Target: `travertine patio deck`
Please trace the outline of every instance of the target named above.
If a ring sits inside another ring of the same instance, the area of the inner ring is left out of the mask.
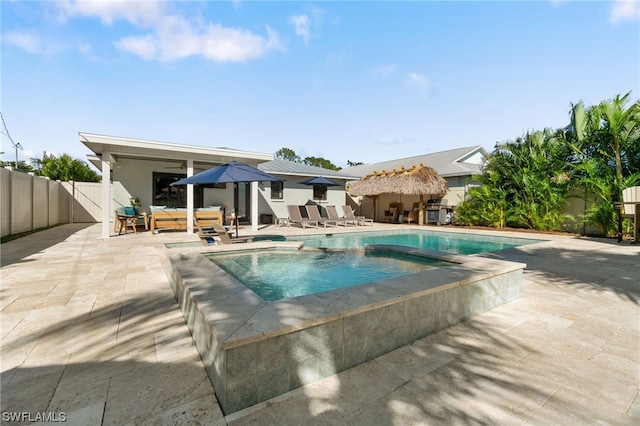
[[[1,361],[1,422],[64,414],[68,424],[90,425],[97,424],[333,424],[377,425],[400,424],[640,424],[640,247],[608,240],[549,237],[547,242],[487,255],[526,263],[524,297],[374,360],[226,418],[222,414],[162,268],[164,243],[198,239],[183,233],[131,234],[101,240],[100,225],[74,224],[61,226],[3,244],[0,295],[2,350]],[[313,233],[313,229],[269,227],[258,233]],[[373,230],[399,226],[376,224]],[[457,230],[431,227],[435,230]]]

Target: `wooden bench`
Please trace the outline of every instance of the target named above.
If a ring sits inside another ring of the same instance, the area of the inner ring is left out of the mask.
[[[157,229],[168,229],[187,230],[187,210],[169,210],[167,211],[154,211],[151,217],[150,229],[153,234]],[[213,226],[213,224],[223,225],[223,211],[194,211],[194,218],[199,222],[201,226]]]

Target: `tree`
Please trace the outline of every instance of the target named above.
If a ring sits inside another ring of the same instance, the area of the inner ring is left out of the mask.
[[[571,121],[567,129],[566,139],[573,151],[576,159],[574,172],[576,187],[582,189],[590,204],[582,217],[585,222],[598,226],[605,235],[610,235],[616,232],[616,212],[612,204],[621,200],[622,189],[637,184],[640,180],[640,101],[637,101],[627,108],[630,92],[623,96],[618,95],[612,100],[603,101],[599,104],[588,108],[581,101],[571,107]]]
[[[33,172],[34,170],[32,166],[23,161],[18,161],[17,166],[15,161],[10,161],[8,162],[4,161],[0,161],[0,166],[5,167],[3,166],[8,166],[13,168],[15,170],[19,170],[25,172]]]
[[[341,168],[335,165],[328,160],[320,157],[305,157],[305,158],[302,163],[312,166],[319,167],[332,170],[340,170]]]
[[[295,151],[289,148],[280,148],[274,155],[275,159],[276,158],[285,160],[299,163],[301,162],[301,158],[295,153]]]
[[[44,154],[43,159],[32,159],[32,163],[36,168],[35,173],[40,176],[44,176],[54,180],[67,181],[100,182],[101,178],[96,172],[89,168],[87,164],[77,159],[73,159],[69,154],[63,154],[57,157],[53,154],[48,155]]]
[[[612,100],[603,101],[598,105],[585,109],[582,101],[572,107],[571,122],[569,129],[574,133],[576,142],[573,146],[574,150],[583,158],[595,158],[614,167],[616,178],[619,184],[624,180],[624,176],[640,172],[640,99],[627,108],[630,97],[630,92],[622,96],[618,95]],[[620,193],[616,199],[617,202],[623,188],[619,188]]]
[[[347,159],[347,164],[350,168],[351,167],[359,165],[363,165],[365,163],[361,162],[356,162],[348,160]]]
[[[332,170],[340,170],[340,167],[336,166],[330,161],[326,159],[319,157],[315,157],[309,156],[302,159],[296,153],[293,149],[287,148],[280,148],[274,155],[275,158],[281,159],[298,163],[301,163],[312,166],[320,167]]]
[[[483,173],[480,177],[481,186],[470,190],[470,198],[460,205],[457,212],[457,219],[464,223],[486,224],[491,226],[502,227],[506,226],[523,227],[539,230],[558,230],[567,217],[563,212],[570,186],[570,168],[567,160],[571,152],[554,131],[546,130],[531,132],[515,140],[499,143],[491,154],[487,157]]]

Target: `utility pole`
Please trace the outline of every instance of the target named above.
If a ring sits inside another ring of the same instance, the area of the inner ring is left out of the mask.
[[[22,150],[22,147],[20,143],[16,143],[14,144],[15,152],[15,167],[17,170],[18,166],[18,151],[19,149]],[[11,141],[12,143],[14,142],[12,141]]]
[[[23,148],[21,144],[19,143],[14,142],[10,135],[8,130],[3,116],[1,112],[0,111],[0,116],[5,131],[0,133],[5,134],[15,149],[15,169],[18,169],[18,150]]]

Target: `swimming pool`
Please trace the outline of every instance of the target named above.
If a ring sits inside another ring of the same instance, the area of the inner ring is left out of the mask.
[[[399,245],[456,254],[468,255],[502,250],[539,242],[541,240],[507,237],[499,237],[484,235],[462,234],[450,232],[419,230],[401,230],[393,231],[354,232],[320,235],[287,237],[286,241],[300,241],[304,242],[305,247],[334,248],[348,249],[353,248],[363,248],[368,244],[380,244]]]
[[[230,253],[210,256],[207,257],[267,301],[271,301],[317,293],[414,273],[449,265],[450,263],[431,258],[384,251],[371,251],[348,249],[333,250],[307,249],[294,252],[271,251]]]

